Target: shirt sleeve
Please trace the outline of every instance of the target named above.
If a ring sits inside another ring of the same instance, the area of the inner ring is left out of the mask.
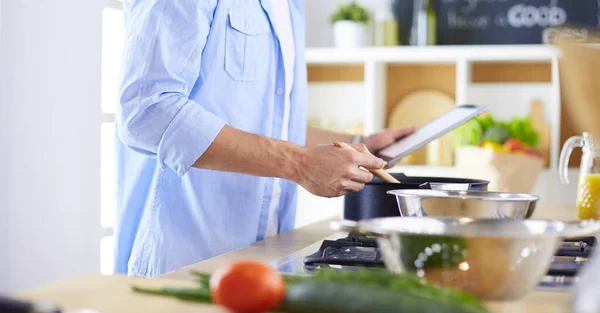
[[[120,88],[120,102],[116,117],[117,129],[120,139],[125,145],[138,152],[157,158],[161,166],[173,169],[178,175],[183,176],[193,164],[208,148],[225,124],[224,120],[205,109],[201,104],[189,99],[191,89],[195,84],[199,74],[202,53],[209,32],[215,5],[211,0],[131,0],[124,3],[125,21],[125,37]]]

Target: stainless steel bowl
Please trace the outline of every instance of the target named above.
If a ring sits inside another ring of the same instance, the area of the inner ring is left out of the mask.
[[[388,191],[387,193],[396,196],[398,208],[401,216],[442,216],[465,217],[488,218],[529,218],[533,214],[539,197],[527,194],[483,191],[430,190],[397,189]]]
[[[552,258],[562,239],[597,234],[600,230],[600,221],[590,221],[567,222],[536,220],[508,219],[483,219],[440,217],[388,217],[355,222],[345,220],[332,223],[331,227],[335,230],[367,235],[376,236],[387,268],[396,273],[412,272],[428,281],[442,286],[456,288],[473,294],[485,300],[512,300],[520,298],[536,287],[549,268]]]

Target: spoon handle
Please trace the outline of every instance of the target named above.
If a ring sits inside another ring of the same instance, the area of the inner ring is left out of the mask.
[[[390,183],[400,183],[400,181],[399,181],[386,171],[382,169],[369,169],[370,172],[384,181]],[[334,146],[344,149],[356,151],[353,147],[343,142],[333,142]]]

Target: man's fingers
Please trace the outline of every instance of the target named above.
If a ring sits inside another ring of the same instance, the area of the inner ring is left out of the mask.
[[[368,169],[381,169],[385,167],[387,163],[387,162],[371,154],[364,153],[360,153],[359,165],[364,167]]]
[[[366,146],[366,145],[361,143],[359,144],[353,144],[349,145],[352,146],[356,151],[364,153],[369,153],[370,155],[370,152]]]
[[[345,186],[344,190],[350,192],[357,192],[363,189],[365,184],[353,181],[348,181],[345,185]]]
[[[414,131],[414,127],[412,125],[411,127],[396,129],[391,130],[391,135],[396,139],[398,139],[402,137],[410,134]]]
[[[373,174],[367,171],[363,170],[359,168],[356,168],[352,170],[351,175],[351,179],[354,181],[361,183],[367,183],[373,180]]]

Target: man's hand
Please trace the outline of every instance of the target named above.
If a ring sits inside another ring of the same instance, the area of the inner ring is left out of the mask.
[[[363,142],[369,151],[375,152],[388,146],[392,144],[401,138],[412,133],[414,130],[413,126],[408,128],[396,129],[387,129],[377,133],[369,136],[365,138]]]
[[[316,195],[326,197],[335,197],[344,195],[350,192],[360,191],[364,186],[365,183],[369,182],[374,178],[371,173],[359,168],[361,166],[367,169],[379,169],[385,166],[385,161],[372,155],[368,151],[364,145],[354,145],[355,151],[338,148],[332,145],[321,146],[305,148],[301,162],[301,170],[294,180],[308,191]]]

